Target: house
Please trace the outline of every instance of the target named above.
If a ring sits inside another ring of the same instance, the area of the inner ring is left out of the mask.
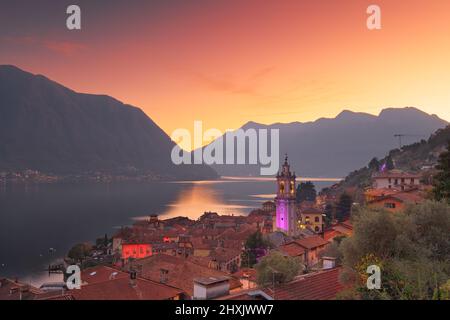
[[[203,277],[194,279],[194,289],[193,300],[200,300],[213,299],[215,298],[229,295],[230,289],[230,285],[229,278],[224,276],[217,277]]]
[[[295,257],[300,259],[302,263],[304,263],[306,259],[306,249],[295,241],[291,242],[283,245],[278,248],[282,253],[291,257]]]
[[[152,255],[152,245],[148,243],[122,243],[121,248],[122,246],[122,250],[121,257],[124,261],[126,261],[130,258],[138,259],[147,257]]]
[[[378,189],[398,189],[402,191],[407,190],[411,188],[418,188],[421,184],[421,174],[410,173],[404,172],[400,170],[391,170],[386,172],[377,173],[372,176],[373,182],[373,188]]]
[[[322,233],[324,226],[323,217],[324,213],[323,210],[321,210],[317,208],[312,206],[313,207],[305,207],[300,209],[300,218],[301,224],[302,226],[311,228],[315,233]]]
[[[217,240],[213,240],[207,239],[200,237],[192,237],[191,240],[193,255],[197,257],[206,257],[210,255],[213,249],[217,247],[218,243],[218,241]]]
[[[304,248],[306,252],[305,255],[305,262],[308,267],[311,267],[319,263],[320,258],[320,254],[325,248],[330,243],[321,237],[316,235],[296,240],[295,241],[296,243]]]
[[[257,279],[256,270],[252,268],[244,268],[232,274],[234,277],[238,278],[242,285],[242,289],[253,289],[257,287]]]
[[[398,192],[393,194],[389,194],[385,196],[380,197],[367,203],[368,208],[383,209],[387,210],[391,212],[396,212],[403,211],[407,205],[412,204],[418,204],[424,202],[425,198],[418,192]]]
[[[330,243],[321,237],[315,235],[304,238],[292,241],[283,245],[282,245],[277,249],[287,256],[299,258],[300,263],[304,264],[308,267],[311,267],[317,264],[320,260],[319,255],[325,248]]]
[[[327,241],[331,242],[334,238],[339,237],[348,237],[352,236],[353,232],[353,227],[350,221],[346,220],[347,221],[340,222],[332,226],[324,232],[324,239]]]
[[[220,247],[213,250],[210,255],[210,267],[224,272],[232,273],[236,271],[240,268],[241,264],[241,255],[242,251],[241,250],[221,248]]]

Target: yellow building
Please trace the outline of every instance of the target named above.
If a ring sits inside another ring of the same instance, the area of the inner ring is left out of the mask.
[[[324,224],[323,217],[323,211],[317,208],[313,207],[308,207],[306,208],[301,208],[300,211],[300,224],[303,226],[308,227],[316,233],[322,233]]]

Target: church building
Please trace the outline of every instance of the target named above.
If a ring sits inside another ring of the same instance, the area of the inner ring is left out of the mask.
[[[290,236],[295,236],[299,234],[296,198],[296,178],[295,173],[291,173],[287,155],[281,170],[277,175],[277,194],[275,198],[276,212],[276,229]]]

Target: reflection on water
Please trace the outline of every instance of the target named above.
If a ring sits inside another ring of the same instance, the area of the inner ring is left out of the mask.
[[[129,182],[105,184],[13,185],[0,186],[0,276],[27,278],[31,275],[33,283],[37,284],[51,280],[44,272],[49,263],[64,256],[73,244],[86,241],[93,241],[107,233],[111,235],[116,228],[132,223],[133,218],[159,214],[162,219],[177,216],[186,216],[194,220],[206,211],[213,211],[223,214],[243,215],[250,213],[251,209],[260,207],[261,203],[271,198],[275,189],[274,179],[248,179],[227,178],[217,181],[185,182],[176,183],[162,182]],[[323,181],[315,183],[318,189],[331,184]],[[57,252],[49,252],[49,248],[55,248]]]
[[[167,211],[162,215],[166,218],[181,216],[185,216],[194,219],[198,218],[200,214],[207,211],[211,211],[226,215],[234,214],[237,215],[242,215],[248,213],[248,210],[254,208],[250,206],[235,204],[228,204],[223,200],[227,197],[224,194],[223,190],[212,188],[206,185],[194,183],[193,185],[181,191],[176,201],[173,203],[167,205]]]

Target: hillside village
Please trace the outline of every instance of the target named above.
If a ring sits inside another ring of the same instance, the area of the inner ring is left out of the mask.
[[[82,268],[82,286],[80,290],[65,290],[63,284],[36,288],[16,280],[0,279],[0,299],[42,299],[59,300],[122,299],[179,300],[202,299],[259,300],[319,300],[336,299],[349,286],[341,280],[343,267],[341,258],[334,248],[343,240],[354,235],[352,212],[362,207],[398,215],[411,206],[419,205],[431,198],[432,188],[429,172],[435,169],[436,162],[415,171],[406,171],[395,168],[388,158],[379,162],[371,161],[370,184],[362,188],[348,187],[343,190],[344,181],[306,200],[298,196],[305,188],[303,183],[298,189],[295,173],[291,172],[287,155],[285,161],[274,182],[277,193],[273,201],[267,201],[246,216],[222,215],[215,212],[206,212],[196,220],[180,217],[163,220],[154,215],[121,229],[111,238],[98,239],[96,245],[80,244],[73,248],[66,259],[67,264],[78,263]],[[287,274],[270,265],[270,257],[276,257],[275,262],[291,263],[292,274]],[[413,147],[406,147],[403,152],[407,152]],[[361,201],[354,200],[362,194]],[[264,263],[269,263],[269,267],[264,269]],[[431,141],[443,133],[439,132]]]

